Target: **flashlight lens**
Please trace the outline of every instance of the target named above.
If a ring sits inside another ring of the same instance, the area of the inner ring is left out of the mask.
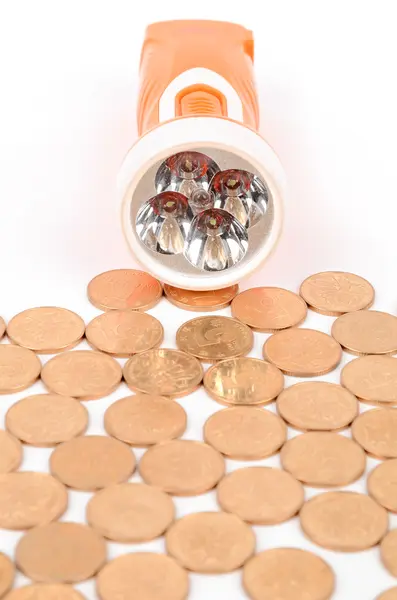
[[[154,252],[165,255],[181,255],[177,263],[181,269],[188,268],[188,262],[199,270],[217,272],[231,268],[242,260],[247,253],[249,242],[249,228],[261,221],[271,200],[267,185],[255,174],[246,170],[234,168],[221,171],[215,161],[206,154],[191,150],[171,155],[161,163],[151,184],[155,189],[156,195],[145,201],[138,211],[136,219],[136,232],[141,242]]]
[[[158,194],[144,203],[137,214],[136,223],[136,230],[139,237],[144,244],[152,250],[164,254],[177,254],[183,251],[184,245],[193,215],[187,199],[183,194],[176,192],[169,191]]]
[[[266,185],[255,175],[247,171],[234,169],[230,169],[223,171],[219,171],[212,180],[210,186],[210,190],[214,195],[214,206],[225,210],[229,212],[245,227],[250,227],[256,224],[266,212],[269,198],[269,194]]]
[[[168,190],[180,192],[190,199],[193,192],[199,189],[208,190],[210,182],[213,177],[219,170],[218,164],[208,156],[202,153],[193,151],[188,151],[175,154],[166,159],[160,166],[155,177],[155,185],[157,192],[162,192]]]
[[[235,217],[228,212],[221,209],[212,208],[203,211],[195,216],[192,222],[185,244],[184,254],[187,260],[196,267],[208,271],[219,271],[224,270],[238,263],[244,256],[248,247],[248,236],[247,231]]]

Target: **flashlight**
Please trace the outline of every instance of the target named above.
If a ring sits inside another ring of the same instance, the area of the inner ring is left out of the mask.
[[[137,260],[155,277],[172,286],[194,290],[211,290],[224,288],[239,282],[261,266],[275,246],[281,231],[285,182],[283,169],[274,151],[258,132],[258,103],[253,76],[254,43],[252,33],[240,25],[211,21],[170,21],[150,25],[147,30],[141,56],[141,79],[137,113],[139,138],[126,155],[118,177],[118,187],[122,208],[122,224],[127,242]]]

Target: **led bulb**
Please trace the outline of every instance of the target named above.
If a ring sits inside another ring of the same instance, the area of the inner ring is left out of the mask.
[[[208,190],[210,182],[213,177],[219,170],[218,164],[208,156],[199,152],[187,151],[175,154],[166,159],[160,166],[155,177],[155,185],[157,192],[161,192],[169,190],[180,192],[190,199],[193,192],[199,189]]]
[[[191,264],[200,269],[207,271],[222,271],[238,263],[244,256],[248,247],[248,236],[247,231],[233,215],[222,209],[211,208],[196,215],[193,220],[185,244],[184,255]]]
[[[136,230],[139,237],[144,244],[152,250],[162,254],[178,254],[183,252],[185,241],[193,218],[193,214],[187,199],[183,194],[177,192],[167,191],[158,194],[147,201],[143,204],[138,212],[136,219]]]
[[[209,192],[202,188],[198,188],[193,191],[189,199],[189,203],[192,209],[193,214],[196,215],[203,211],[213,207],[214,203],[213,195]]]
[[[250,227],[256,224],[266,212],[268,203],[269,195],[266,185],[256,176],[248,171],[235,169],[230,169],[218,172],[211,181],[210,190],[214,195],[214,206],[225,210],[231,213],[244,227]]]

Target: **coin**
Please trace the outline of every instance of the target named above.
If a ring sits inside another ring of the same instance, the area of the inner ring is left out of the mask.
[[[7,394],[22,391],[34,383],[38,379],[41,369],[41,362],[34,353],[30,350],[10,344],[0,344],[0,394]]]
[[[22,446],[19,441],[7,432],[0,429],[0,474],[5,474],[18,469],[22,461],[22,457],[23,453]]]
[[[2,598],[11,588],[13,584],[15,575],[15,568],[13,563],[8,556],[1,552],[0,553],[0,598]]]
[[[284,377],[280,370],[273,365],[258,359],[243,357],[221,361],[206,371],[204,378],[204,386],[209,395],[220,403],[230,405],[260,405],[272,402],[282,390],[284,385]]]
[[[281,450],[280,458],[282,467],[300,481],[308,485],[316,487],[341,486],[347,485],[358,479],[364,472],[366,464],[366,455],[360,446],[352,440],[335,432],[311,431],[297,436],[288,440]]]
[[[255,551],[255,536],[250,527],[236,516],[231,514],[220,512],[202,512],[194,514],[189,514],[176,521],[168,530],[165,537],[167,552],[172,556],[184,567],[194,572],[203,573],[226,573],[241,567]]]
[[[71,586],[63,584],[32,584],[14,589],[8,594],[5,600],[85,600],[85,597]]]
[[[268,332],[272,332],[299,325],[305,320],[307,313],[307,306],[300,296],[288,290],[275,287],[257,287],[242,292],[233,300],[231,308],[233,316],[252,328],[257,331]]]
[[[310,329],[291,328],[277,333],[268,338],[264,345],[263,350],[264,358],[274,364],[287,375],[304,377],[315,376],[319,376],[328,373],[337,367],[342,357],[342,353],[340,345],[330,336],[322,332]]]
[[[238,469],[226,475],[219,484],[217,488],[217,500],[223,510],[235,514],[245,521],[256,524],[265,525],[271,525],[283,522],[295,516],[300,509],[304,501],[304,493],[303,486],[292,476],[288,473],[279,469],[267,467],[248,467]]]
[[[397,459],[389,459],[375,467],[369,474],[367,480],[367,486],[369,494],[381,505],[391,512],[397,513]]]
[[[381,408],[379,409],[373,409],[363,412],[353,421],[352,428],[352,435],[356,442],[363,447],[366,452],[376,458],[397,458],[397,409],[389,408]]]
[[[100,600],[130,600],[134,598],[141,600],[184,600],[188,597],[189,584],[188,573],[171,558],[165,555],[148,552],[135,552],[118,557],[107,564],[100,572],[97,578],[97,592]]]
[[[120,357],[128,357],[133,354],[139,353],[150,349],[159,346],[162,342],[164,335],[164,331],[163,327],[159,321],[151,315],[135,311],[124,311],[114,310],[100,315],[92,320],[88,325],[86,329],[86,337],[89,344],[96,349]]]
[[[4,529],[17,530],[22,530],[45,524],[57,519],[66,511],[68,503],[68,495],[65,487],[53,477],[45,473],[31,472],[19,472],[0,475],[0,527]]]
[[[341,371],[341,384],[365,402],[375,404],[397,404],[397,359],[387,356],[368,355],[360,357],[349,362]]]
[[[325,548],[338,551],[351,552],[360,551],[376,545],[386,533],[388,528],[388,512],[367,495],[354,492],[340,491],[322,493],[313,497],[304,504],[300,512],[300,520],[303,531],[311,541]]]
[[[133,446],[147,446],[178,437],[182,435],[186,428],[187,420],[186,411],[175,401],[166,397],[143,394],[138,394],[118,400],[107,409],[104,416],[104,426],[108,434]]]
[[[327,431],[343,429],[349,425],[357,415],[359,410],[357,399],[346,389],[336,384],[320,381],[309,381],[292,385],[281,392],[277,399],[277,409],[282,418],[294,428],[302,430],[310,430]]]
[[[115,483],[120,483],[127,480],[134,471],[136,462],[132,450],[125,444],[116,439],[98,435],[77,437],[58,446],[52,453],[50,459],[50,469],[52,474],[63,483],[69,487],[80,490],[92,491],[103,488]]]
[[[123,369],[124,378],[129,388],[133,391],[156,395],[162,395],[174,397],[182,397],[195,391],[201,383],[203,376],[203,368],[197,359],[182,351],[161,348],[148,351],[134,356],[129,359]]]
[[[77,350],[68,352],[55,356],[44,365],[41,376],[43,382],[50,392],[62,395],[71,396],[83,400],[97,399],[113,392],[121,382],[122,371],[120,366],[115,359],[104,354],[87,350]]]
[[[54,307],[38,307],[23,311],[12,318],[7,327],[7,335],[12,342],[18,345],[42,354],[52,354],[66,350],[71,348],[78,344],[84,335],[85,329],[84,321],[75,313],[64,308]]]
[[[52,394],[38,394],[23,399],[11,406],[6,415],[5,421],[7,430],[23,442],[35,446],[52,446],[82,434],[88,426],[88,410],[74,398]]]
[[[218,411],[208,418],[204,426],[204,440],[217,450],[230,458],[239,460],[258,460],[270,456],[279,450],[287,438],[287,428],[281,418],[267,410],[259,408],[242,406],[229,408]]]
[[[321,272],[306,278],[300,288],[300,293],[311,309],[322,314],[334,316],[369,308],[373,304],[375,293],[374,289],[368,281],[361,277],[351,273],[335,271]]]
[[[122,310],[148,310],[157,304],[161,298],[162,294],[162,287],[160,282],[147,273],[139,270],[127,269],[117,269],[102,273],[91,280],[87,288],[88,297],[91,303],[98,308],[105,311],[117,309]]]
[[[248,354],[251,350],[253,346],[253,334],[250,328],[244,324],[234,319],[228,317],[214,316],[206,316],[193,319],[183,324],[178,330],[176,334],[176,338],[177,346],[182,350],[205,362],[214,362],[225,359],[238,357]]]
[[[364,310],[345,314],[336,319],[332,325],[331,334],[334,338],[347,352],[358,355],[373,354],[393,354],[397,352],[397,317],[387,313],[378,311]]]
[[[87,522],[103,536],[113,541],[137,543],[151,540],[163,534],[172,522],[174,518],[174,505],[172,499],[165,493],[153,487],[139,483],[125,483],[110,486],[98,492],[92,497],[87,506]]]
[[[207,492],[217,484],[224,474],[225,464],[222,455],[210,446],[204,443],[188,440],[172,440],[153,446],[146,451],[140,462],[139,469],[143,480],[147,483],[155,486],[171,494],[184,496],[197,495]]]
[[[3,337],[6,330],[6,325],[4,320],[1,316],[0,319],[0,340]]]
[[[53,583],[76,583],[91,578],[102,566],[106,560],[106,544],[102,537],[89,527],[85,525],[71,522],[56,522],[37,527],[26,533],[19,541],[16,548],[15,557],[17,567],[28,577],[34,581]]]
[[[253,600],[309,600],[329,600],[334,590],[335,584],[335,577],[331,568],[323,559],[309,551],[296,548],[274,548],[262,552],[251,558],[245,565],[243,571],[243,585],[249,597]]]
[[[397,529],[392,529],[394,530],[389,531],[382,540],[380,546],[380,552],[382,561],[384,565],[391,575],[397,578]]]
[[[380,594],[375,600],[397,600],[397,587],[393,587]]]
[[[183,309],[193,311],[214,311],[224,308],[229,305],[238,292],[238,285],[234,285],[227,288],[217,290],[201,291],[186,290],[178,288],[165,284],[164,289],[165,295],[171,303]]]

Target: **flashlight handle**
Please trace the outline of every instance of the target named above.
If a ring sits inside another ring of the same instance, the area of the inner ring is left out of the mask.
[[[139,136],[163,122],[186,116],[214,116],[238,121],[253,129],[258,129],[258,104],[253,75],[253,62],[254,44],[252,32],[239,25],[224,22],[187,20],[155,23],[148,27],[142,50],[140,67],[141,81],[137,113]]]

